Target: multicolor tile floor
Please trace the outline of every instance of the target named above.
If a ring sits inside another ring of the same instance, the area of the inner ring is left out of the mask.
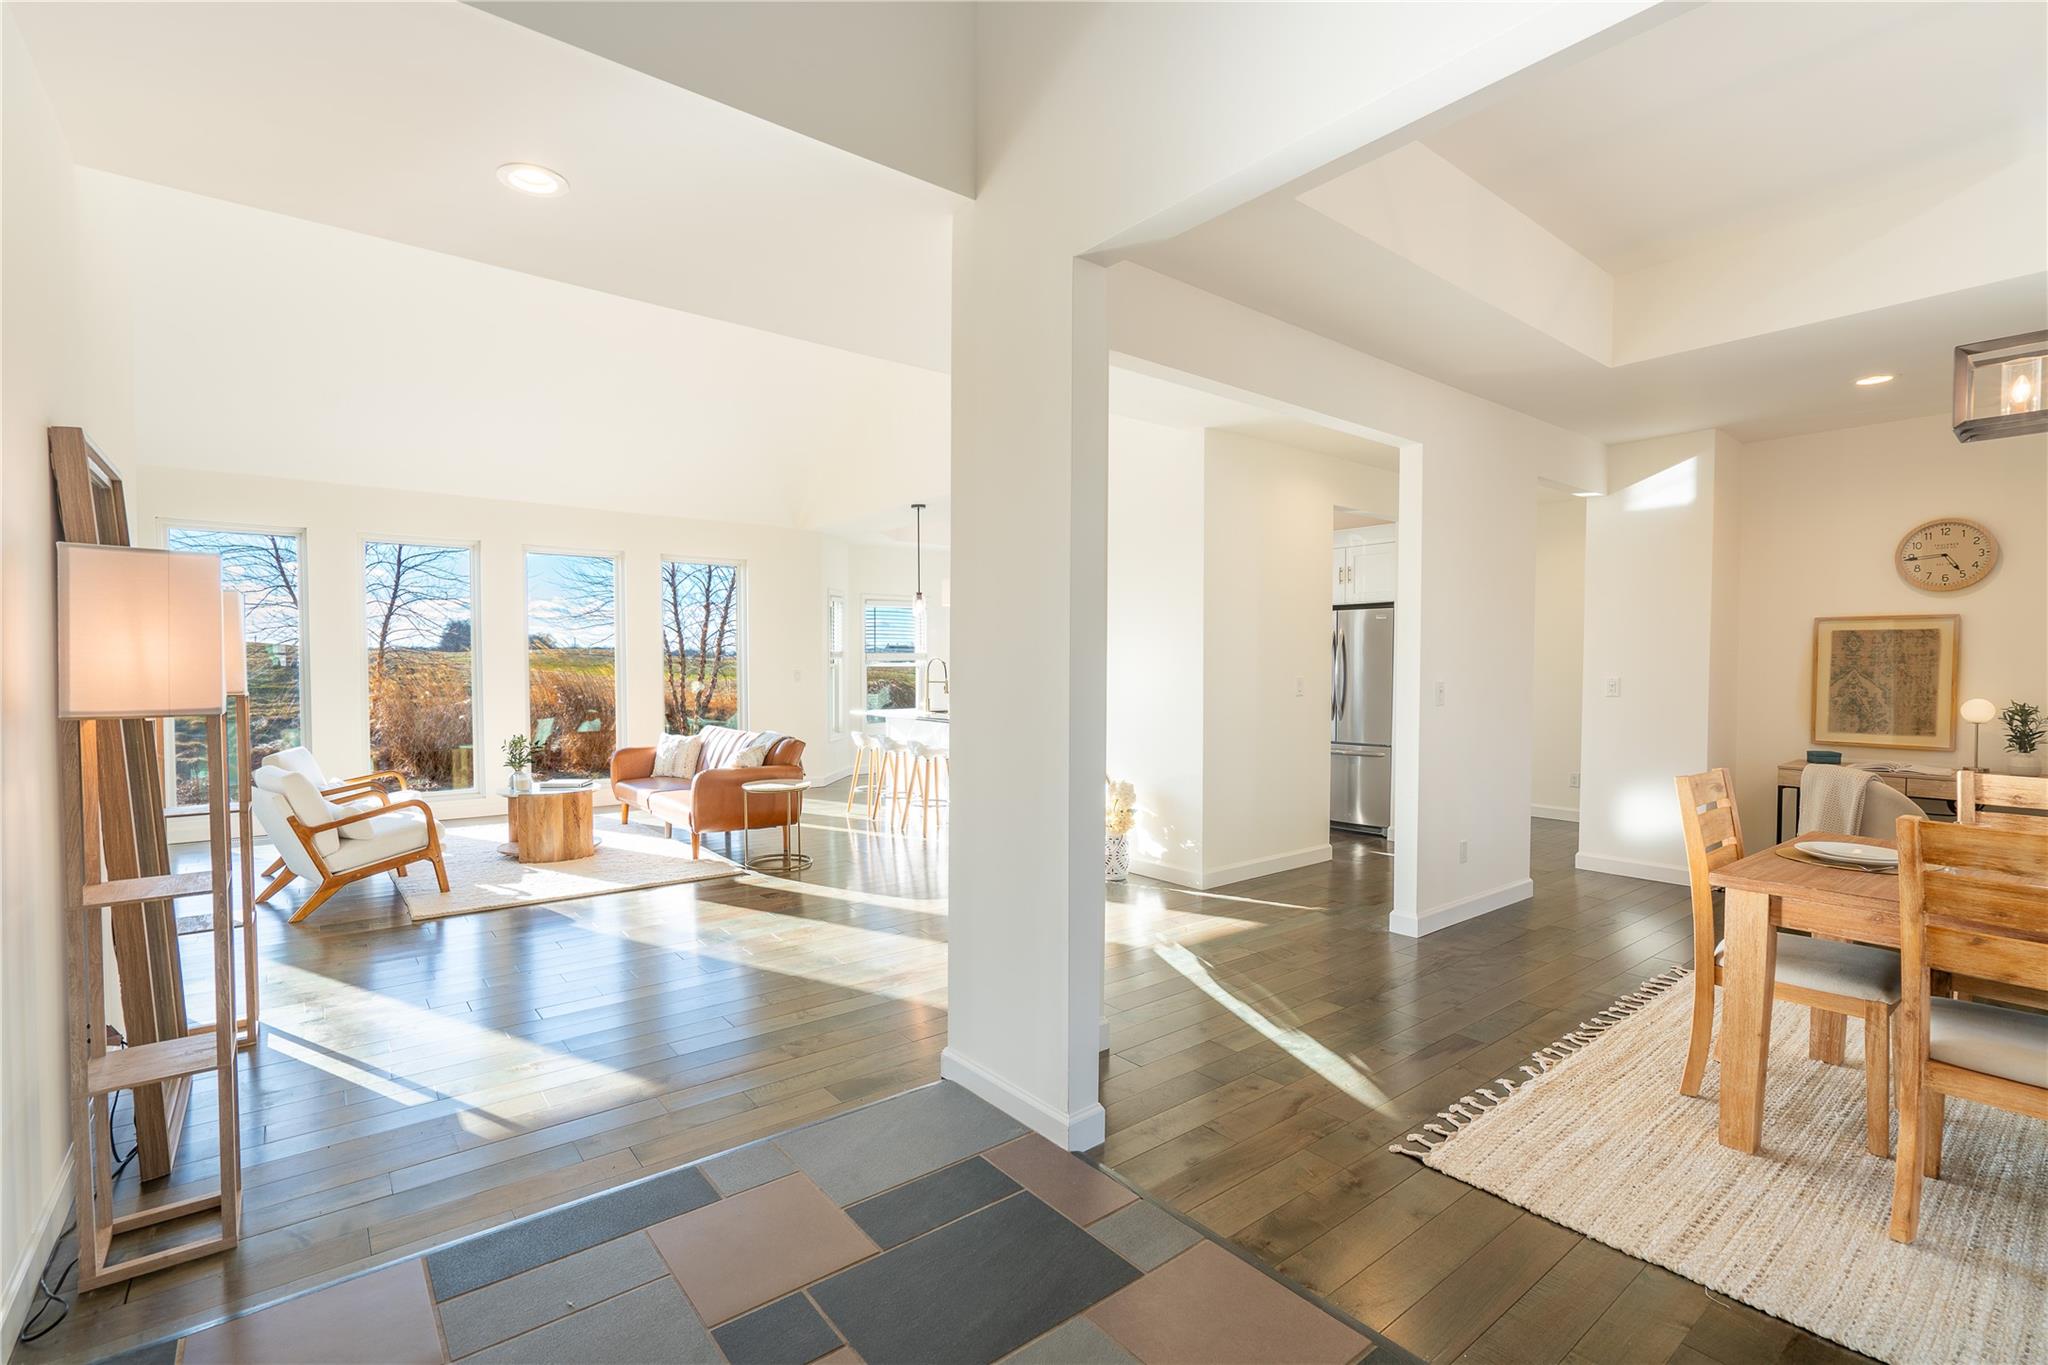
[[[1010,1361],[1057,1365],[1103,1362],[1341,1362],[1408,1358],[1085,1162],[1056,1148],[957,1086],[942,1082],[609,1192],[114,1359],[163,1365],[217,1362],[689,1362],[777,1365]]]

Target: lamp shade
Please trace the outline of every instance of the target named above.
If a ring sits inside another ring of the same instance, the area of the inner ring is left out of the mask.
[[[1965,723],[1982,724],[1994,720],[1998,710],[1990,700],[1978,698],[1965,701],[1960,708],[1960,717]]]
[[[248,693],[247,661],[242,593],[225,589],[222,594],[222,621],[224,692],[228,697]]]
[[[75,543],[58,544],[58,713],[64,719],[219,714],[224,709],[223,610],[219,556]]]

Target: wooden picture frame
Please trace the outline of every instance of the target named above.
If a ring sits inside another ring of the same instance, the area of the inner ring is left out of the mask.
[[[1825,617],[1815,618],[1810,729],[1815,744],[1923,750],[1953,750],[1955,743],[1960,617],[1951,614]]]

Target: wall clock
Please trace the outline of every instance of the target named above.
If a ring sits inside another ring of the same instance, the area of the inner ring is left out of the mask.
[[[1895,564],[1902,578],[1913,586],[1929,592],[1949,592],[1979,584],[1993,572],[2000,556],[1996,538],[1980,524],[1965,518],[1941,518],[1918,525],[1904,534],[1895,553]]]

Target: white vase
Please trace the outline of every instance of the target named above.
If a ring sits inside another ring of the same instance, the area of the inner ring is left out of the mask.
[[[1127,883],[1130,867],[1129,835],[1105,835],[1105,881],[1111,883]]]
[[[512,773],[512,790],[519,792],[531,792],[534,787],[534,778],[529,770],[520,770]]]
[[[2031,753],[2010,755],[2010,764],[2013,774],[2030,777],[2039,777],[2043,769],[2042,756],[2038,749]]]

